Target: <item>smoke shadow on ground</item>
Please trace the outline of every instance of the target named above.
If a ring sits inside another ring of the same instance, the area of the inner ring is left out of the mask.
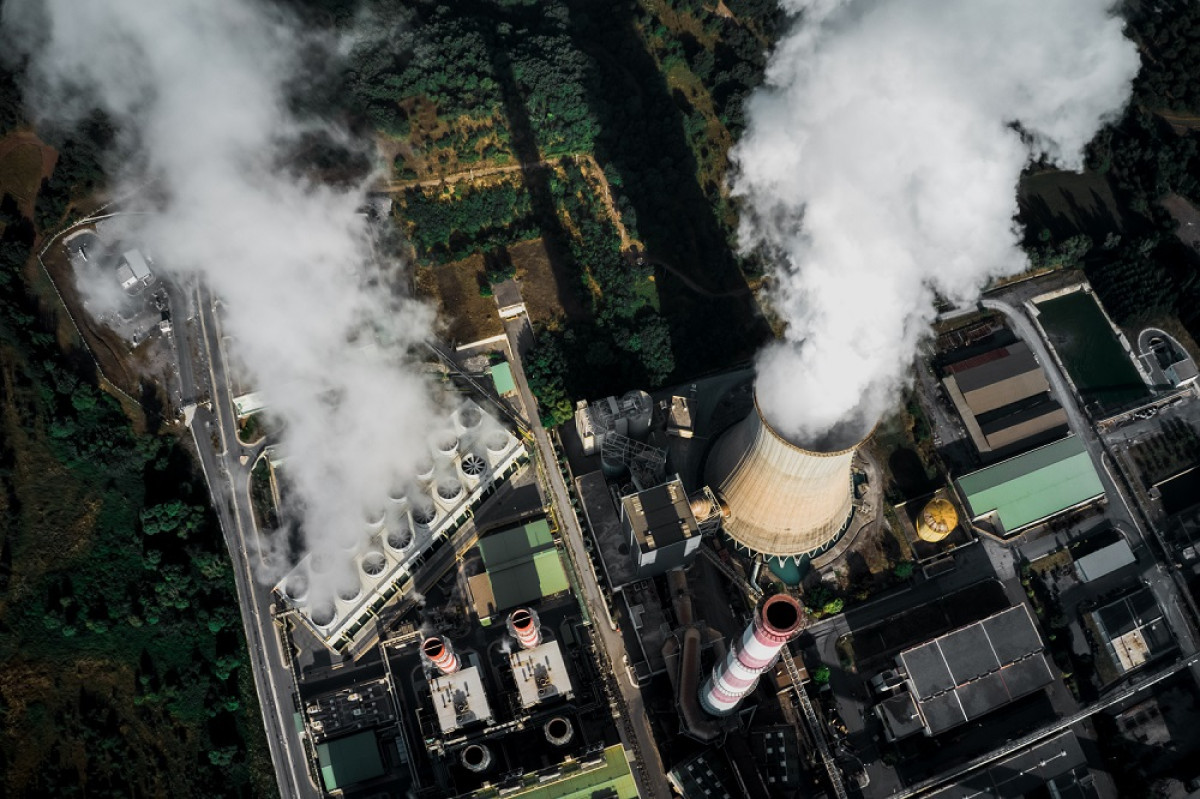
[[[635,24],[636,3],[620,3],[607,6],[603,13],[590,13],[586,5],[572,2],[567,31],[577,46],[597,64],[597,78],[590,82],[589,107],[599,126],[595,149],[597,160],[620,176],[623,192],[636,212],[638,232],[649,257],[671,265],[675,269],[657,268],[655,278],[660,309],[669,325],[678,375],[705,373],[750,357],[770,334],[732,254],[727,236],[697,178],[697,164],[686,137],[682,111],[673,96],[660,67],[646,47]],[[693,283],[718,296],[706,296],[677,275],[677,271],[694,277]]]

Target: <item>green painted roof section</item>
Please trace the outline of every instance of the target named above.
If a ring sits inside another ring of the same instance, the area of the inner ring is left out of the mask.
[[[543,518],[522,526],[487,535],[479,540],[479,549],[485,565],[489,570],[501,568],[515,561],[527,560],[535,553],[555,546],[548,521]]]
[[[503,395],[515,391],[516,387],[512,374],[511,367],[507,361],[491,365],[490,370],[492,379],[498,394]]]
[[[975,518],[994,511],[1006,532],[1012,532],[1103,494],[1103,485],[1080,438],[1072,436],[962,477],[957,482]]]
[[[351,736],[319,744],[316,749],[323,780],[327,791],[332,791],[381,776],[384,772],[378,744],[374,732],[366,731]]]
[[[628,761],[620,745],[613,745],[604,750],[604,766],[569,772],[556,781],[541,784],[537,783],[505,795],[524,799],[590,799],[597,795],[619,799],[637,799],[638,793]]]
[[[496,610],[500,611],[568,590],[569,584],[547,520],[540,519],[523,526],[489,535],[480,540],[479,547],[491,586]]]

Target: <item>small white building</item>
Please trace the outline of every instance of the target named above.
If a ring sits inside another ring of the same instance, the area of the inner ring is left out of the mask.
[[[140,285],[149,285],[154,279],[147,260],[143,254],[137,249],[131,249],[123,254],[122,258],[117,270],[118,278],[121,282],[122,288],[130,290]]]

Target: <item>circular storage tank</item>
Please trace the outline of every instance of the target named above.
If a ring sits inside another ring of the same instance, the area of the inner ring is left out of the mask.
[[[398,478],[396,478],[388,492],[389,499],[397,503],[405,501],[407,492],[405,481]]]
[[[648,435],[651,427],[653,412],[653,398],[644,391],[636,390],[628,392],[621,398],[620,405],[624,408],[631,408],[632,412],[626,416],[630,437],[641,439]]]
[[[284,593],[286,598],[294,603],[302,603],[308,594],[309,580],[306,574],[302,573],[295,573],[286,578],[284,585]]]
[[[353,569],[349,569],[344,576],[339,579],[337,584],[336,593],[338,599],[347,602],[351,602],[357,599],[361,596],[361,583],[357,574]]]
[[[384,508],[380,507],[376,508],[369,508],[364,511],[364,520],[368,529],[376,531],[380,530],[384,523],[386,514]]]
[[[386,557],[382,551],[373,549],[364,554],[361,561],[361,568],[364,574],[370,577],[377,577],[383,573],[386,568],[387,562]]]
[[[412,513],[413,522],[417,525],[424,527],[428,527],[433,523],[437,516],[437,512],[434,504],[430,501],[426,500],[422,502],[414,502]]]
[[[956,529],[958,525],[958,515],[956,509],[950,501],[941,497],[936,497],[926,504],[919,516],[917,522],[917,532],[920,539],[933,543],[941,541]]]
[[[438,483],[437,490],[437,494],[439,498],[447,502],[453,502],[458,500],[463,495],[463,488],[461,484],[457,479],[451,478],[446,478]]]
[[[509,435],[502,430],[496,430],[487,435],[484,442],[487,449],[490,453],[499,454],[504,452],[509,446]]]
[[[480,773],[487,770],[492,761],[492,756],[490,750],[487,746],[480,744],[471,744],[464,749],[461,756],[461,761],[464,767],[473,772]]]
[[[547,721],[542,728],[547,741],[555,746],[564,746],[572,740],[573,736],[573,728],[569,720],[564,717],[556,716]]]
[[[327,627],[335,621],[336,617],[336,609],[333,603],[326,601],[314,606],[310,609],[309,616],[313,624],[322,628]]]
[[[385,540],[388,547],[398,553],[406,551],[412,544],[414,538],[412,529],[407,519],[404,519],[388,530]]]
[[[456,413],[456,420],[457,424],[462,431],[471,431],[478,428],[482,421],[482,412],[476,407],[468,405],[459,409]]]
[[[446,433],[438,435],[434,439],[434,449],[437,454],[444,457],[452,457],[457,454],[459,441],[457,436],[452,433]]]
[[[467,478],[472,478],[477,482],[487,469],[487,463],[485,459],[474,453],[469,453],[464,456],[460,462],[460,470]]]

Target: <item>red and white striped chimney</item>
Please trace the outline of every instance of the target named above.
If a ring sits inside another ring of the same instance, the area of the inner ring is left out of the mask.
[[[509,631],[518,641],[524,649],[531,649],[539,645],[542,641],[540,630],[540,622],[536,612],[525,608],[518,608],[511,613],[507,623]]]
[[[804,617],[799,601],[788,595],[780,594],[771,597],[759,606],[752,623],[746,629],[739,645],[732,642],[724,661],[715,666],[712,674],[700,690],[700,703],[707,712],[716,716],[724,716],[733,712],[743,697],[753,690],[761,673],[771,666],[782,647],[800,631]]]
[[[460,666],[458,658],[454,653],[449,642],[439,637],[430,637],[423,640],[422,649],[425,656],[442,674],[449,675],[458,671]]]

